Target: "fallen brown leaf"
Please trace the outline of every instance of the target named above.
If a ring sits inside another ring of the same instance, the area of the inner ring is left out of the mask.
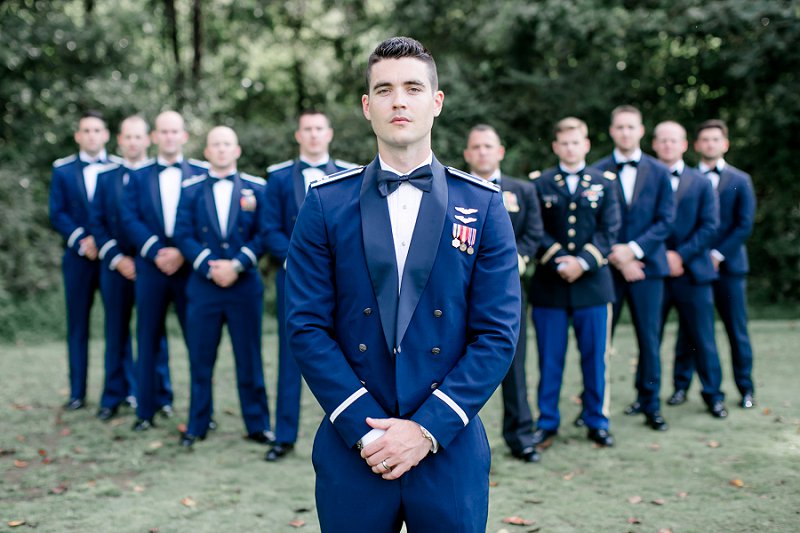
[[[71,430],[67,427],[65,427],[61,429],[60,434],[63,437],[69,436],[71,434]]]
[[[743,480],[739,479],[733,479],[729,481],[729,484],[733,486],[739,488],[743,488],[744,484]]]
[[[160,441],[154,441],[149,443],[148,448],[151,450],[156,450],[162,447],[164,442]]]
[[[87,450],[85,448],[78,446],[76,446],[72,448],[73,452],[77,454],[81,454],[86,453]]]
[[[571,480],[574,477],[575,473],[576,472],[569,472],[563,476],[563,479],[567,481]]]
[[[190,497],[186,497],[182,499],[181,498],[180,503],[183,505],[187,507],[193,508],[197,505],[195,500],[194,500]]]
[[[712,440],[707,443],[708,447],[713,448],[718,448],[720,447],[720,443],[717,441]]]
[[[649,445],[649,449],[652,451],[660,451],[661,447],[661,445],[656,443],[653,443]]]
[[[658,530],[658,533],[673,533],[671,529],[669,528],[662,528]]]
[[[145,489],[143,486],[139,485],[135,485],[133,488],[133,491],[137,493],[141,493],[145,491]]]
[[[686,492],[678,492],[677,495],[680,498],[686,498],[688,495],[688,493]]]
[[[185,433],[187,430],[187,425],[184,423],[179,423],[177,426],[178,431],[181,433]]]
[[[294,519],[287,524],[291,526],[291,527],[298,528],[305,526],[305,521],[301,519]]]
[[[631,504],[636,504],[641,503],[643,499],[642,498],[641,496],[632,496],[627,499],[627,501]]]
[[[112,420],[111,419],[110,426],[113,427],[117,427],[127,422],[128,421],[123,418],[116,418]]]
[[[42,464],[50,464],[52,463],[52,459],[48,457],[46,457],[41,460]]]
[[[29,462],[24,460],[22,460],[16,459],[18,460],[14,460],[14,466],[21,469],[29,466]]]
[[[61,494],[67,491],[68,488],[63,482],[55,487],[51,489],[50,488],[50,493],[56,495]]]
[[[47,451],[44,449],[39,449],[38,451],[38,455],[43,457],[47,456]]]
[[[535,498],[525,499],[525,503],[536,504],[542,504],[543,502],[543,500]]]
[[[25,411],[27,411],[33,409],[31,405],[15,403],[12,403],[12,408],[16,410]]]
[[[26,524],[26,520],[12,520],[7,523],[9,527],[18,527]]]
[[[222,411],[227,415],[232,416],[236,416],[236,412],[229,408],[227,408]]]
[[[582,405],[582,399],[578,396],[573,395],[572,397],[571,395],[571,400],[574,404],[578,405]]]
[[[656,505],[661,506],[666,504],[666,500],[662,499],[663,498],[659,498],[651,501],[651,503]]]
[[[641,524],[641,520],[637,518],[633,517],[631,517],[626,521],[630,524]]]
[[[86,484],[88,487],[92,488],[96,487],[97,483],[97,481],[95,480],[88,480]]]
[[[155,527],[153,528],[151,528],[147,531],[150,533],[159,533],[159,528]]]
[[[519,516],[513,516],[509,517],[502,518],[502,522],[507,524],[514,525],[525,526],[532,525],[536,522],[533,520],[525,519]]]
[[[17,435],[16,438],[17,441],[21,442],[25,442],[26,440],[26,436],[22,435]]]
[[[489,484],[490,487],[496,487],[498,486],[498,482],[496,481],[490,481]]]
[[[762,414],[765,415],[770,415],[772,411],[770,408],[765,408],[762,410]]]

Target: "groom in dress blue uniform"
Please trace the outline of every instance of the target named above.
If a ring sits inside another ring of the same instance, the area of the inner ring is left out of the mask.
[[[136,407],[136,380],[130,333],[130,324],[134,304],[135,248],[128,238],[121,221],[121,203],[123,199],[123,191],[130,179],[131,172],[148,164],[147,149],[150,143],[147,123],[141,116],[131,116],[122,121],[117,139],[122,160],[99,174],[90,226],[98,248],[98,257],[101,262],[100,285],[105,311],[105,382],[97,417],[103,421],[108,420],[115,415],[120,405],[125,401],[132,407]],[[166,353],[162,353],[164,374],[160,374],[159,393],[160,405],[171,403],[171,390],[166,362]]]
[[[481,124],[472,128],[467,139],[467,146],[463,154],[472,174],[487,180],[501,187],[504,205],[510,217],[516,238],[519,271],[523,285],[526,280],[525,274],[539,247],[543,233],[541,215],[535,187],[532,182],[524,182],[502,174],[500,170],[500,162],[504,159],[505,150],[495,129],[489,125]],[[521,286],[522,301],[519,338],[513,363],[502,383],[503,409],[503,436],[514,457],[526,462],[536,462],[540,459],[533,442],[533,417],[528,400],[527,380],[525,371],[527,348],[527,300],[525,287]]]
[[[717,119],[704,122],[697,128],[694,149],[702,157],[698,169],[710,180],[719,200],[720,214],[720,225],[711,243],[711,260],[720,277],[713,282],[715,306],[725,327],[730,346],[734,378],[738,390],[741,395],[741,407],[747,409],[755,407],[754,384],[752,376],[753,356],[747,325],[746,275],[750,271],[745,243],[752,231],[755,216],[756,200],[751,177],[725,161],[724,156],[729,149],[728,130],[726,123]],[[676,355],[675,376],[676,386],[688,388],[694,368],[690,355],[693,349],[688,338],[681,331]]]
[[[677,122],[667,121],[656,125],[652,146],[660,161],[669,168],[671,184],[675,195],[676,216],[672,231],[666,242],[670,275],[666,280],[662,332],[671,308],[676,307],[680,326],[694,348],[691,353],[685,354],[697,369],[702,385],[702,396],[713,417],[726,418],[727,411],[723,402],[725,396],[720,389],[722,375],[715,339],[712,282],[717,276],[710,255],[710,246],[719,224],[719,208],[711,183],[697,171],[684,165],[683,155],[688,148],[686,130]],[[676,382],[674,393],[667,403],[677,405],[686,401],[686,387]]]
[[[295,226],[287,262],[287,328],[291,349],[308,384],[326,413],[315,438],[312,459],[315,468],[317,509],[323,532],[398,532],[404,521],[409,533],[433,531],[485,532],[488,509],[490,452],[485,432],[477,413],[503,379],[513,359],[519,329],[520,289],[514,233],[497,187],[479,178],[444,166],[434,158],[430,143],[434,118],[440,114],[444,97],[438,86],[435,63],[429,52],[415,40],[398,36],[379,44],[368,60],[367,93],[362,96],[362,109],[378,139],[378,156],[370,165],[337,174],[312,185]]]
[[[295,139],[299,146],[299,158],[267,167],[267,177],[266,244],[268,253],[275,261],[277,268],[275,279],[279,346],[275,433],[277,443],[266,453],[265,460],[276,461],[294,448],[298,433],[302,384],[300,371],[290,351],[286,334],[285,307],[285,284],[286,272],[284,266],[294,225],[310,184],[326,176],[356,166],[344,161],[330,159],[328,149],[334,135],[328,117],[320,111],[311,109],[300,113]]]
[[[155,128],[151,136],[158,149],[156,160],[131,174],[130,181],[124,190],[122,222],[136,250],[135,266],[137,275],[135,294],[137,313],[138,376],[137,419],[132,429],[144,432],[154,425],[153,418],[158,407],[157,388],[159,359],[164,348],[163,340],[166,329],[166,316],[169,303],[173,302],[184,336],[186,332],[185,310],[186,306],[185,288],[190,270],[177,246],[174,236],[178,203],[180,198],[182,183],[195,175],[204,174],[207,166],[200,161],[184,160],[182,150],[188,138],[181,115],[173,111],[164,111],[155,119]],[[160,407],[165,416],[172,416],[171,403]]]
[[[668,169],[654,158],[642,152],[640,143],[644,133],[641,112],[633,106],[623,105],[612,110],[610,132],[615,145],[613,154],[595,163],[594,167],[614,177],[621,211],[621,225],[618,235],[618,243],[614,245],[608,259],[613,267],[616,298],[613,309],[613,329],[617,325],[623,304],[628,301],[636,334],[639,351],[635,384],[638,398],[624,411],[629,415],[644,413],[647,423],[652,429],[662,431],[668,428],[660,409],[660,338],[662,309],[664,294],[664,278],[670,274],[667,262],[665,241],[670,234],[674,217],[674,204]]]
[[[181,446],[191,448],[197,439],[204,439],[209,428],[212,411],[212,380],[223,324],[227,323],[235,359],[237,385],[243,419],[250,439],[260,442],[272,441],[261,353],[261,328],[263,309],[263,284],[258,268],[258,259],[264,252],[265,211],[269,208],[264,200],[266,180],[238,172],[236,165],[241,152],[236,134],[231,128],[220,126],[209,131],[204,155],[210,163],[209,173],[184,181],[174,235],[182,254],[192,266],[192,273],[186,287],[188,303],[186,313],[187,331],[191,376],[191,400],[188,426],[180,441]]]
[[[90,314],[95,292],[99,287],[99,272],[98,251],[94,236],[90,233],[90,216],[97,184],[97,175],[109,161],[105,146],[109,138],[109,132],[101,114],[90,110],[81,116],[73,138],[79,147],[79,153],[58,160],[53,163],[49,200],[49,213],[51,224],[63,237],[65,244],[62,266],[65,288],[67,315],[67,339],[70,391],[69,399],[64,406],[68,411],[84,408],[87,384],[89,328]]]
[[[607,350],[610,333],[611,303],[615,298],[612,276],[607,258],[615,241],[620,223],[620,215],[615,183],[604,177],[600,171],[586,167],[585,158],[590,149],[587,124],[579,119],[568,116],[557,123],[554,130],[553,150],[559,158],[559,166],[531,176],[535,179],[544,225],[543,244],[537,256],[540,266],[536,269],[530,287],[533,319],[539,353],[540,380],[538,390],[539,419],[533,441],[535,446],[546,445],[557,433],[560,422],[559,403],[567,346],[570,318],[573,325],[580,353],[584,387],[580,423],[588,428],[587,437],[600,446],[607,447],[615,445],[609,429],[608,411]]]

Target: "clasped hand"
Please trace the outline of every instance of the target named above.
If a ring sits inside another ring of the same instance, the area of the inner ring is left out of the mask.
[[[413,421],[394,418],[380,419],[375,419],[367,417],[366,421],[369,426],[375,429],[381,429],[386,432],[375,441],[364,447],[361,451],[361,456],[371,468],[374,473],[381,475],[383,479],[390,480],[398,479],[425,458],[431,450],[431,442],[423,436],[420,425]],[[385,468],[384,463],[389,469]]]

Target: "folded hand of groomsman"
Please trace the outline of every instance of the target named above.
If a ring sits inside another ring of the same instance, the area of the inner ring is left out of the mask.
[[[235,283],[239,275],[232,260],[210,260],[209,262],[211,279],[219,286],[223,288],[227,288]]]
[[[86,258],[93,261],[97,259],[98,255],[98,252],[95,241],[93,236],[89,235],[79,241],[80,245],[80,253]]]
[[[184,257],[176,247],[165,247],[159,250],[155,259],[155,263],[159,270],[168,276],[172,275],[180,269],[184,262]]]
[[[669,268],[670,273],[670,277],[678,277],[684,274],[684,269],[683,262],[682,258],[679,253],[673,250],[667,250],[667,260]]]
[[[561,278],[570,283],[572,283],[579,279],[583,274],[584,270],[577,258],[574,256],[562,256],[555,259],[555,261],[558,265],[557,271]]]
[[[381,474],[383,479],[390,480],[398,479],[425,458],[431,450],[431,442],[423,436],[420,425],[413,421],[394,418],[375,419],[367,417],[367,424],[374,429],[380,429],[385,431],[381,438],[364,447],[361,454],[374,473]]]
[[[123,256],[119,261],[116,266],[117,272],[130,281],[135,281],[136,277],[136,273],[135,264],[133,258],[127,256]]]

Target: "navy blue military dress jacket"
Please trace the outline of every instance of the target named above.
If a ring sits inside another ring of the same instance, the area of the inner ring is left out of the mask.
[[[607,304],[615,300],[613,282],[606,258],[615,242],[620,223],[620,214],[614,180],[607,180],[599,170],[588,168],[583,171],[575,191],[572,195],[566,183],[566,175],[557,168],[545,170],[535,181],[537,194],[542,214],[544,236],[537,256],[539,264],[531,281],[529,299],[535,307],[581,307]],[[581,258],[590,269],[573,283],[563,280],[558,273],[556,259],[568,255]]]
[[[424,193],[400,285],[387,202],[377,190],[379,164],[377,159],[368,166],[340,173],[312,185],[300,212],[291,241],[287,265],[287,327],[291,349],[308,384],[334,427],[350,447],[371,430],[364,418],[400,417],[413,420],[428,429],[445,449],[479,411],[507,373],[514,355],[519,330],[521,299],[514,233],[497,187],[481,179],[442,165],[434,158],[432,190]],[[461,233],[471,245],[462,247],[456,240]]]
[[[745,242],[752,232],[756,208],[756,199],[750,175],[726,163],[721,173],[717,189],[720,213],[720,225],[716,236],[710,247],[719,251],[726,258],[720,265],[720,272],[738,275],[743,275],[749,273],[749,264]]]
[[[518,252],[527,262],[533,259],[539,247],[543,232],[539,205],[534,184],[516,179],[502,174],[500,184],[502,191],[503,203],[510,217],[516,240]]]

